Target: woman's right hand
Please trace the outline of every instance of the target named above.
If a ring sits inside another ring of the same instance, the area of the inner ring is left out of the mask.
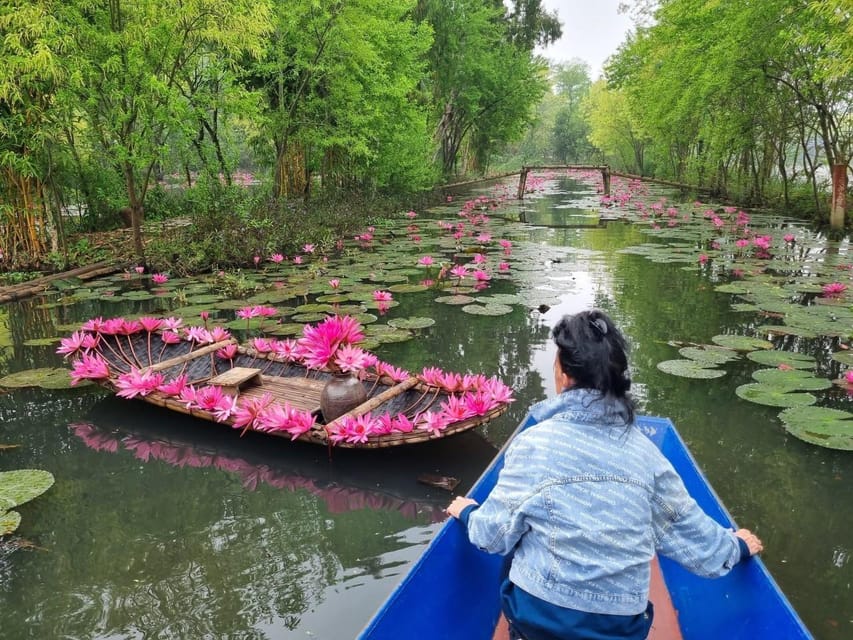
[[[763,551],[763,544],[757,536],[748,529],[740,529],[735,531],[735,535],[746,543],[751,557]]]

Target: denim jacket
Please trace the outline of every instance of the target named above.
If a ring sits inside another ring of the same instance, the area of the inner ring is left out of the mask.
[[[740,559],[740,548],[734,533],[707,516],[687,492],[680,477],[654,444],[633,425],[625,425],[621,403],[592,390],[572,389],[533,406],[530,412],[539,422],[517,436],[506,450],[504,467],[488,499],[467,518],[469,540],[484,551],[505,555],[514,552],[509,578],[516,585],[535,596],[553,604],[592,613],[635,615],[647,609],[651,561],[656,551],[675,560],[694,573],[708,577],[724,576]]]

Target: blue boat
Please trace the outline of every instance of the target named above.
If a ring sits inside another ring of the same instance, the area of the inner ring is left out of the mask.
[[[420,558],[359,635],[359,640],[412,640],[426,638],[441,640],[492,640],[499,617],[498,588],[503,558],[480,551],[468,542],[464,526],[451,518],[440,530]],[[659,560],[660,573],[674,611],[669,617],[677,622],[678,629],[656,633],[654,629],[650,637],[691,640],[713,640],[808,639],[812,636],[758,557],[739,564],[726,577],[706,579],[691,574],[669,559],[662,556]],[[655,443],[682,477],[689,492],[703,509],[723,526],[734,527],[734,522],[702,473],[670,419],[643,416],[637,419],[638,427]],[[506,445],[473,487],[469,496],[482,503],[495,484],[502,465]],[[655,626],[667,616],[652,595],[656,611]],[[536,422],[529,416],[517,429],[516,434]]]

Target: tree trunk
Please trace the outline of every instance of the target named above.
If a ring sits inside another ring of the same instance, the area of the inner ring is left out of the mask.
[[[842,229],[845,221],[846,205],[846,194],[848,182],[847,169],[847,164],[835,164],[831,166],[832,180],[832,196],[830,210],[830,225],[831,229],[838,230]]]
[[[123,169],[129,203],[131,210],[131,223],[135,255],[140,264],[145,264],[144,244],[141,227],[143,215],[143,204],[139,196],[132,166],[127,161],[123,165]]]

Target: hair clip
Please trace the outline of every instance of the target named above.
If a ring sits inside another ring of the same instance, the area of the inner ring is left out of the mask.
[[[608,333],[608,328],[606,322],[601,318],[597,318],[595,319],[590,319],[589,321],[590,327],[594,329],[597,333],[603,337]]]

